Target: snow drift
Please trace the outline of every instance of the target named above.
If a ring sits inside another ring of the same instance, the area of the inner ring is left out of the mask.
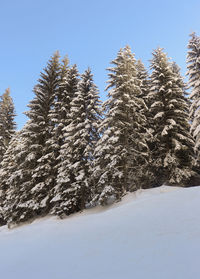
[[[69,217],[64,220],[59,220],[55,217],[49,217],[37,220],[31,224],[18,227],[10,230],[5,227],[0,227],[0,278],[5,279],[111,279],[143,279],[147,278],[164,279],[174,278],[178,279],[199,278],[200,274],[199,266],[200,250],[200,187],[186,188],[180,188],[163,186],[158,188],[149,190],[140,190],[124,197],[123,201],[106,208],[93,208]]]

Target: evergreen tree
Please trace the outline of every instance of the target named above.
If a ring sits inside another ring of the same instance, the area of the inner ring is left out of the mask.
[[[146,121],[145,125],[146,131],[145,139],[149,148],[148,164],[146,170],[148,172],[148,176],[146,176],[146,178],[143,182],[143,188],[149,188],[156,185],[156,179],[154,174],[153,163],[154,159],[151,152],[153,150],[154,146],[154,141],[152,133],[153,133],[153,124],[152,119],[153,117],[150,109],[151,105],[151,101],[148,97],[148,95],[150,91],[150,81],[148,71],[146,70],[144,65],[141,60],[136,61],[137,76],[140,81],[140,85],[141,93],[140,97],[144,100],[145,104],[143,113],[144,113],[146,117]]]
[[[93,77],[89,68],[81,77],[81,81],[78,81],[78,72],[76,76],[77,83],[73,82],[74,86],[71,90],[75,96],[71,98],[70,107],[70,122],[63,128],[64,134],[64,143],[61,147],[60,154],[61,161],[58,172],[57,184],[55,188],[54,197],[52,201],[54,204],[54,212],[60,216],[69,214],[83,209],[88,201],[90,191],[89,184],[90,186],[91,166],[91,162],[93,158],[94,147],[99,136],[97,131],[100,118],[98,91],[93,81]],[[71,82],[76,79],[72,77]]]
[[[140,88],[141,82],[138,78],[138,74],[136,68],[136,61],[129,47],[128,46],[119,51],[116,59],[111,62],[115,67],[107,69],[110,71],[107,89],[110,89],[108,95],[108,99],[103,105],[105,116],[99,129],[102,136],[98,142],[95,151],[95,158],[93,172],[93,177],[95,186],[93,192],[93,202],[97,201],[102,204],[108,203],[110,197],[114,196],[118,201],[127,190],[135,190],[141,186],[141,178],[145,176],[145,170],[141,168],[147,163],[148,157],[148,148],[145,139],[146,130],[145,129],[146,119],[144,114],[145,104],[141,97],[142,93]]]
[[[60,81],[59,88],[55,93],[54,99],[55,105],[51,108],[50,113],[50,117],[53,123],[54,123],[53,132],[53,136],[51,139],[51,143],[53,146],[54,153],[56,154],[55,157],[57,158],[59,154],[60,146],[62,145],[63,139],[63,133],[62,131],[68,121],[69,107],[70,99],[68,95],[68,90],[69,92],[70,88],[69,80],[71,75],[73,75],[73,71],[75,70],[76,72],[75,66],[70,69],[69,68],[68,64],[69,62],[67,57],[65,57],[62,62],[60,74]]]
[[[64,128],[70,124],[70,104],[72,100],[77,89],[77,84],[79,80],[78,75],[77,65],[73,65],[70,69],[68,66],[68,61],[67,57],[64,61],[61,73],[61,80],[59,88],[55,97],[55,105],[53,109],[50,113],[51,118],[54,123],[53,136],[51,142],[53,148],[54,156],[56,160],[54,168],[56,172],[56,177],[61,157],[59,156],[61,147],[64,143],[65,136],[64,135]]]
[[[15,115],[16,117],[13,101],[10,95],[10,90],[8,87],[5,92],[0,98],[0,162],[2,161],[3,157],[3,155],[7,149],[10,141],[15,132],[16,124],[14,120]]]
[[[0,174],[1,179],[0,184],[0,199],[1,219],[1,223],[5,224],[6,223],[10,223],[14,221],[15,217],[19,212],[15,209],[18,207],[21,197],[24,193],[24,187],[20,188],[22,181],[22,177],[26,177],[26,169],[23,164],[26,160],[27,153],[26,146],[25,142],[21,136],[23,130],[19,131],[21,132],[16,132],[12,138],[6,151],[4,154],[3,159],[1,163]]]
[[[181,185],[187,182],[193,174],[192,170],[193,160],[193,140],[189,132],[188,104],[184,96],[185,90],[184,84],[178,68],[169,61],[166,55],[160,47],[153,52],[153,58],[151,62],[152,75],[151,76],[151,90],[149,94],[149,98],[152,103],[151,108],[151,112],[153,115],[153,124],[154,130],[153,134],[154,138],[154,147],[153,154],[155,171],[158,179],[158,183],[162,184],[164,182]]]
[[[59,174],[59,170],[63,162],[62,148],[65,143],[66,136],[65,135],[65,130],[70,124],[72,120],[70,112],[71,108],[71,103],[74,98],[76,93],[79,80],[79,75],[78,70],[76,65],[73,65],[68,71],[65,76],[64,76],[60,86],[60,96],[58,99],[61,101],[58,103],[56,103],[55,110],[57,117],[55,118],[58,124],[54,129],[54,142],[57,142],[55,147],[54,147],[57,152],[56,161],[56,180]],[[57,194],[59,191],[59,187],[56,182],[52,190],[52,197],[51,204],[52,208],[51,213],[54,214],[62,215],[63,211],[61,210],[59,205],[63,198]]]
[[[190,100],[191,100],[190,113],[191,129],[191,133],[195,140],[195,152],[197,157],[198,165],[200,161],[200,108],[199,110],[200,104],[200,37],[198,37],[195,33],[191,33],[191,38],[188,45],[187,65],[188,71],[187,73],[189,78],[189,85],[191,89]]]
[[[136,61],[136,64],[137,76],[140,81],[141,98],[145,101],[147,107],[149,108],[148,103],[149,99],[148,101],[147,95],[149,94],[150,86],[150,82],[148,72],[145,68],[145,67],[141,60],[140,59]]]
[[[57,89],[58,91],[60,80],[60,66],[58,53],[55,54],[48,63],[37,84],[34,89],[35,97],[28,105],[30,109],[26,114],[30,119],[21,132],[21,139],[24,144],[22,150],[21,155],[18,159],[18,166],[12,175],[13,183],[12,200],[17,201],[16,205],[13,209],[11,221],[14,222],[18,222],[27,220],[39,214],[47,213],[49,209],[50,192],[54,178],[52,171],[50,154],[48,142],[52,136],[53,123],[50,117],[50,111],[54,105],[54,100]]]

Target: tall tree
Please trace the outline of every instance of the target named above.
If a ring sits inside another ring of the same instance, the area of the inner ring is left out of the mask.
[[[93,76],[89,68],[81,77],[80,82],[77,78],[77,83],[72,82],[75,86],[71,88],[71,92],[74,87],[74,96],[71,100],[70,105],[70,122],[63,128],[64,132],[64,143],[61,147],[60,154],[61,162],[58,171],[57,185],[56,185],[54,194],[55,198],[51,201],[54,203],[54,212],[60,216],[69,214],[81,210],[85,207],[86,202],[88,202],[90,191],[89,184],[90,186],[91,166],[91,162],[93,158],[94,146],[99,136],[97,131],[100,118],[98,91],[96,86],[93,81]]]
[[[79,75],[78,70],[76,65],[71,66],[66,74],[63,78],[60,87],[58,100],[61,100],[56,103],[55,110],[57,116],[55,117],[57,124],[54,129],[54,141],[57,142],[55,148],[53,148],[57,151],[56,162],[56,181],[59,174],[61,166],[63,163],[63,157],[62,150],[65,143],[66,138],[65,134],[65,130],[70,124],[72,120],[70,111],[71,109],[71,103],[74,98],[76,93],[79,80]],[[56,193],[60,192],[59,188],[62,187],[61,185],[57,186],[57,181],[52,190],[52,195],[53,197],[51,201],[52,208],[51,213],[61,215],[63,214],[63,209],[60,210],[60,202],[62,201],[62,197]],[[65,171],[68,172],[68,170]]]
[[[29,118],[29,120],[21,133],[21,138],[24,144],[21,156],[18,160],[19,163],[17,168],[12,175],[14,181],[15,181],[14,177],[17,177],[15,186],[12,194],[12,198],[16,205],[12,214],[12,222],[17,222],[24,221],[39,214],[46,213],[49,211],[50,192],[54,178],[53,173],[51,173],[51,161],[48,142],[52,135],[53,123],[50,117],[50,111],[54,105],[54,100],[57,89],[58,91],[60,80],[60,71],[59,54],[57,52],[49,61],[34,89],[35,96],[28,106],[30,109],[26,114]]]
[[[119,200],[126,190],[134,190],[140,187],[141,177],[145,175],[145,171],[141,168],[147,163],[148,153],[148,148],[145,139],[145,131],[146,118],[144,114],[145,103],[141,97],[142,93],[140,88],[141,82],[138,78],[136,66],[136,59],[128,46],[119,51],[116,59],[111,62],[115,66],[109,69],[109,79],[107,89],[110,89],[108,93],[108,99],[103,105],[105,116],[99,129],[102,136],[98,142],[95,151],[95,157],[93,173],[93,178],[95,182],[95,186],[93,196],[93,202],[97,201],[102,204],[106,204],[112,195]]]
[[[136,64],[137,76],[140,81],[141,98],[145,101],[147,107],[149,107],[148,105],[148,101],[149,101],[147,97],[148,94],[150,89],[150,83],[148,71],[146,70],[144,65],[140,59],[136,61]]]
[[[137,72],[137,76],[140,82],[141,95],[140,96],[143,100],[145,103],[143,114],[145,114],[146,120],[145,124],[146,132],[145,138],[148,146],[149,148],[148,164],[146,168],[146,171],[148,168],[148,176],[146,176],[146,179],[143,179],[143,183],[142,187],[144,188],[148,188],[156,186],[156,178],[154,173],[153,164],[154,159],[152,156],[152,152],[151,152],[154,147],[154,141],[152,133],[153,131],[153,124],[154,126],[152,119],[153,117],[150,109],[151,105],[151,101],[148,97],[148,95],[150,91],[150,80],[148,72],[145,67],[141,60],[137,60],[136,65]]]
[[[191,129],[191,133],[195,140],[195,150],[197,158],[198,164],[200,163],[200,108],[200,55],[200,37],[198,37],[195,33],[191,33],[191,38],[188,45],[187,64],[188,71],[187,74],[189,78],[189,85],[191,89],[190,100],[191,100],[190,113]]]
[[[151,90],[149,94],[149,98],[152,103],[151,108],[151,112],[153,115],[153,122],[154,130],[153,134],[154,138],[154,147],[153,154],[155,171],[157,174],[160,185],[165,182],[173,184],[183,184],[187,182],[193,174],[192,170],[193,160],[194,159],[193,148],[194,143],[189,131],[190,127],[189,125],[188,104],[184,96],[185,90],[184,84],[178,68],[170,62],[166,55],[160,47],[153,52],[153,58],[151,61],[151,67],[152,71],[151,78]]]
[[[8,148],[4,154],[3,159],[1,163],[0,174],[1,179],[0,184],[0,198],[1,224],[10,223],[19,218],[19,210],[16,210],[19,204],[20,197],[24,194],[24,187],[19,187],[24,183],[22,179],[27,177],[26,170],[27,152],[26,145],[24,141],[25,139],[21,136],[23,132],[23,128],[20,132],[16,132],[10,141]]]
[[[8,147],[10,141],[15,132],[16,124],[14,120],[15,116],[16,116],[13,101],[10,95],[10,90],[8,87],[5,91],[5,92],[0,98],[0,162],[2,161],[3,157],[3,155]]]
[[[61,147],[64,143],[65,138],[64,133],[64,128],[69,125],[71,120],[70,115],[70,105],[73,98],[77,89],[77,85],[79,80],[78,77],[78,73],[77,66],[73,65],[72,67],[68,67],[68,60],[66,57],[63,62],[61,73],[61,79],[59,89],[55,98],[55,105],[50,113],[51,118],[54,124],[53,132],[53,136],[51,140],[51,143],[54,155],[50,155],[56,158],[54,169],[55,171],[55,176],[57,176],[58,168],[61,161],[61,157],[59,156]]]
[[[53,136],[50,141],[50,144],[52,144],[56,159],[58,157],[60,148],[63,142],[63,131],[62,131],[66,124],[66,121],[68,124],[69,110],[70,110],[69,106],[71,98],[70,94],[67,92],[70,91],[70,85],[68,82],[75,69],[76,72],[76,66],[73,66],[70,70],[68,65],[69,61],[67,57],[67,55],[63,60],[62,62],[60,74],[60,80],[59,89],[55,91],[54,101],[54,105],[51,109],[49,114],[52,121],[54,125],[53,130]],[[52,156],[54,156],[53,153]]]

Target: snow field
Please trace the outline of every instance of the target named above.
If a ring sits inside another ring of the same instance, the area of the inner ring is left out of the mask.
[[[200,274],[199,264],[200,250],[200,187],[182,188],[164,186],[148,190],[140,190],[124,197],[123,201],[103,209],[100,207],[86,210],[81,213],[75,214],[61,221],[55,217],[48,217],[34,221],[32,224],[27,224],[10,230],[5,227],[0,227],[0,262],[1,278],[6,279],[78,279],[143,279],[147,278],[162,279],[174,278],[178,279],[199,278]]]

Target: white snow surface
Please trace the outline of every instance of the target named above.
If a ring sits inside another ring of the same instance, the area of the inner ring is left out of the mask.
[[[139,190],[124,197],[122,201],[105,208],[99,207],[88,209],[81,213],[75,214],[63,220],[53,217],[48,217],[36,220],[32,223],[9,229],[5,226],[0,228],[0,278],[5,279],[127,279],[192,279],[200,278],[200,269],[199,265],[200,253],[200,187],[184,188],[164,186],[148,190]]]

